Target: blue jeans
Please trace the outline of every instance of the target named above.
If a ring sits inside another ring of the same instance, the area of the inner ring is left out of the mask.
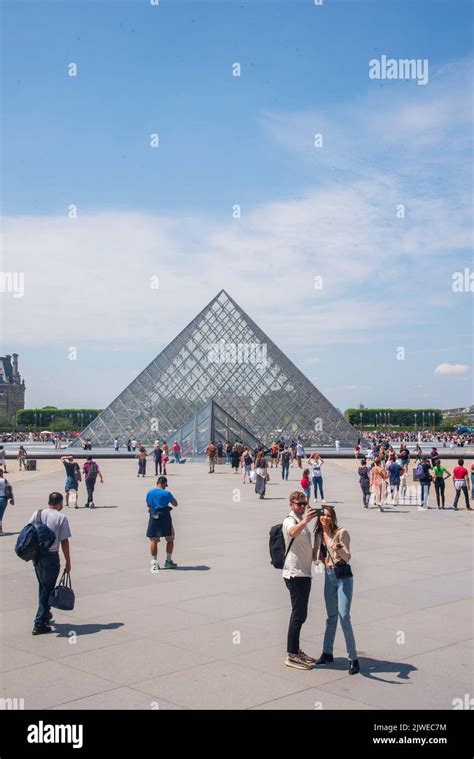
[[[49,599],[50,592],[55,588],[60,569],[59,552],[50,552],[45,555],[40,556],[38,560],[34,562],[35,571],[39,586],[39,604],[35,619],[34,624],[40,626],[49,623],[49,614],[50,610]]]
[[[356,646],[350,616],[350,611],[353,592],[353,578],[340,579],[336,578],[334,568],[326,568],[325,577],[324,594],[327,614],[326,627],[323,645],[323,653],[332,654],[336,632],[338,616],[341,624],[346,644],[348,659],[353,660],[357,658]]]
[[[474,473],[471,473],[471,498],[474,498]]]
[[[8,503],[8,499],[4,496],[5,497],[0,497],[0,525],[2,522],[4,513],[6,509]]]
[[[180,463],[180,454],[179,452],[175,452],[174,454],[175,458],[175,463]]]
[[[289,470],[289,462],[285,463],[282,463],[282,479],[287,480],[288,480]]]
[[[430,489],[431,482],[424,483],[420,482],[421,488],[421,505],[425,508],[427,507],[429,491]]]
[[[316,500],[317,498],[318,486],[319,486],[320,493],[321,495],[321,499],[324,500],[323,487],[323,478],[321,477],[313,477],[312,479],[314,490],[314,496]]]

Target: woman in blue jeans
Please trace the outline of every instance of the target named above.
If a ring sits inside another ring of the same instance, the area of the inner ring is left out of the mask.
[[[323,644],[323,652],[315,665],[321,665],[333,662],[333,653],[338,617],[341,625],[345,640],[349,662],[349,674],[356,674],[360,671],[354,635],[351,622],[350,613],[353,591],[353,579],[349,563],[351,558],[350,549],[350,537],[348,531],[338,527],[335,510],[330,506],[324,506],[315,528],[314,560],[323,562],[325,567],[325,579],[324,594],[327,614],[326,627]],[[342,572],[348,576],[342,577],[336,576]],[[343,565],[349,568],[343,570]]]
[[[314,491],[314,502],[317,502],[318,494],[318,487],[319,489],[322,503],[325,504],[323,489],[322,467],[324,463],[324,461],[318,453],[314,453],[307,461],[311,468],[311,474]]]

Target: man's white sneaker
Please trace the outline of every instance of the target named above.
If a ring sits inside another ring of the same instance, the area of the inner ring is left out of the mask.
[[[151,563],[150,571],[153,573],[158,572],[159,568],[159,566],[158,561],[154,560],[152,560]]]

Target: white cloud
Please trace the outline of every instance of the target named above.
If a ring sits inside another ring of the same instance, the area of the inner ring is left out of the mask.
[[[468,374],[470,370],[470,366],[466,364],[458,364],[442,363],[437,366],[434,371],[434,374],[439,375],[453,375],[457,376],[464,375]]]

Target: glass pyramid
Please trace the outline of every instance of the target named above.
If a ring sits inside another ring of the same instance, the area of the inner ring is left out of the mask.
[[[211,440],[215,442],[232,442],[240,441],[253,450],[259,445],[260,441],[240,423],[223,409],[215,401],[211,400],[167,440],[170,448],[175,440],[179,442],[182,455],[203,454],[208,444]]]
[[[116,436],[122,444],[131,436],[144,444],[170,439],[196,416],[210,414],[202,408],[211,400],[215,401],[221,413],[225,413],[257,439],[267,444],[278,438],[288,441],[299,439],[307,446],[331,445],[338,438],[342,446],[354,444],[360,435],[228,294],[223,289],[137,377],[81,434],[81,438],[89,438],[94,445],[111,446]]]

